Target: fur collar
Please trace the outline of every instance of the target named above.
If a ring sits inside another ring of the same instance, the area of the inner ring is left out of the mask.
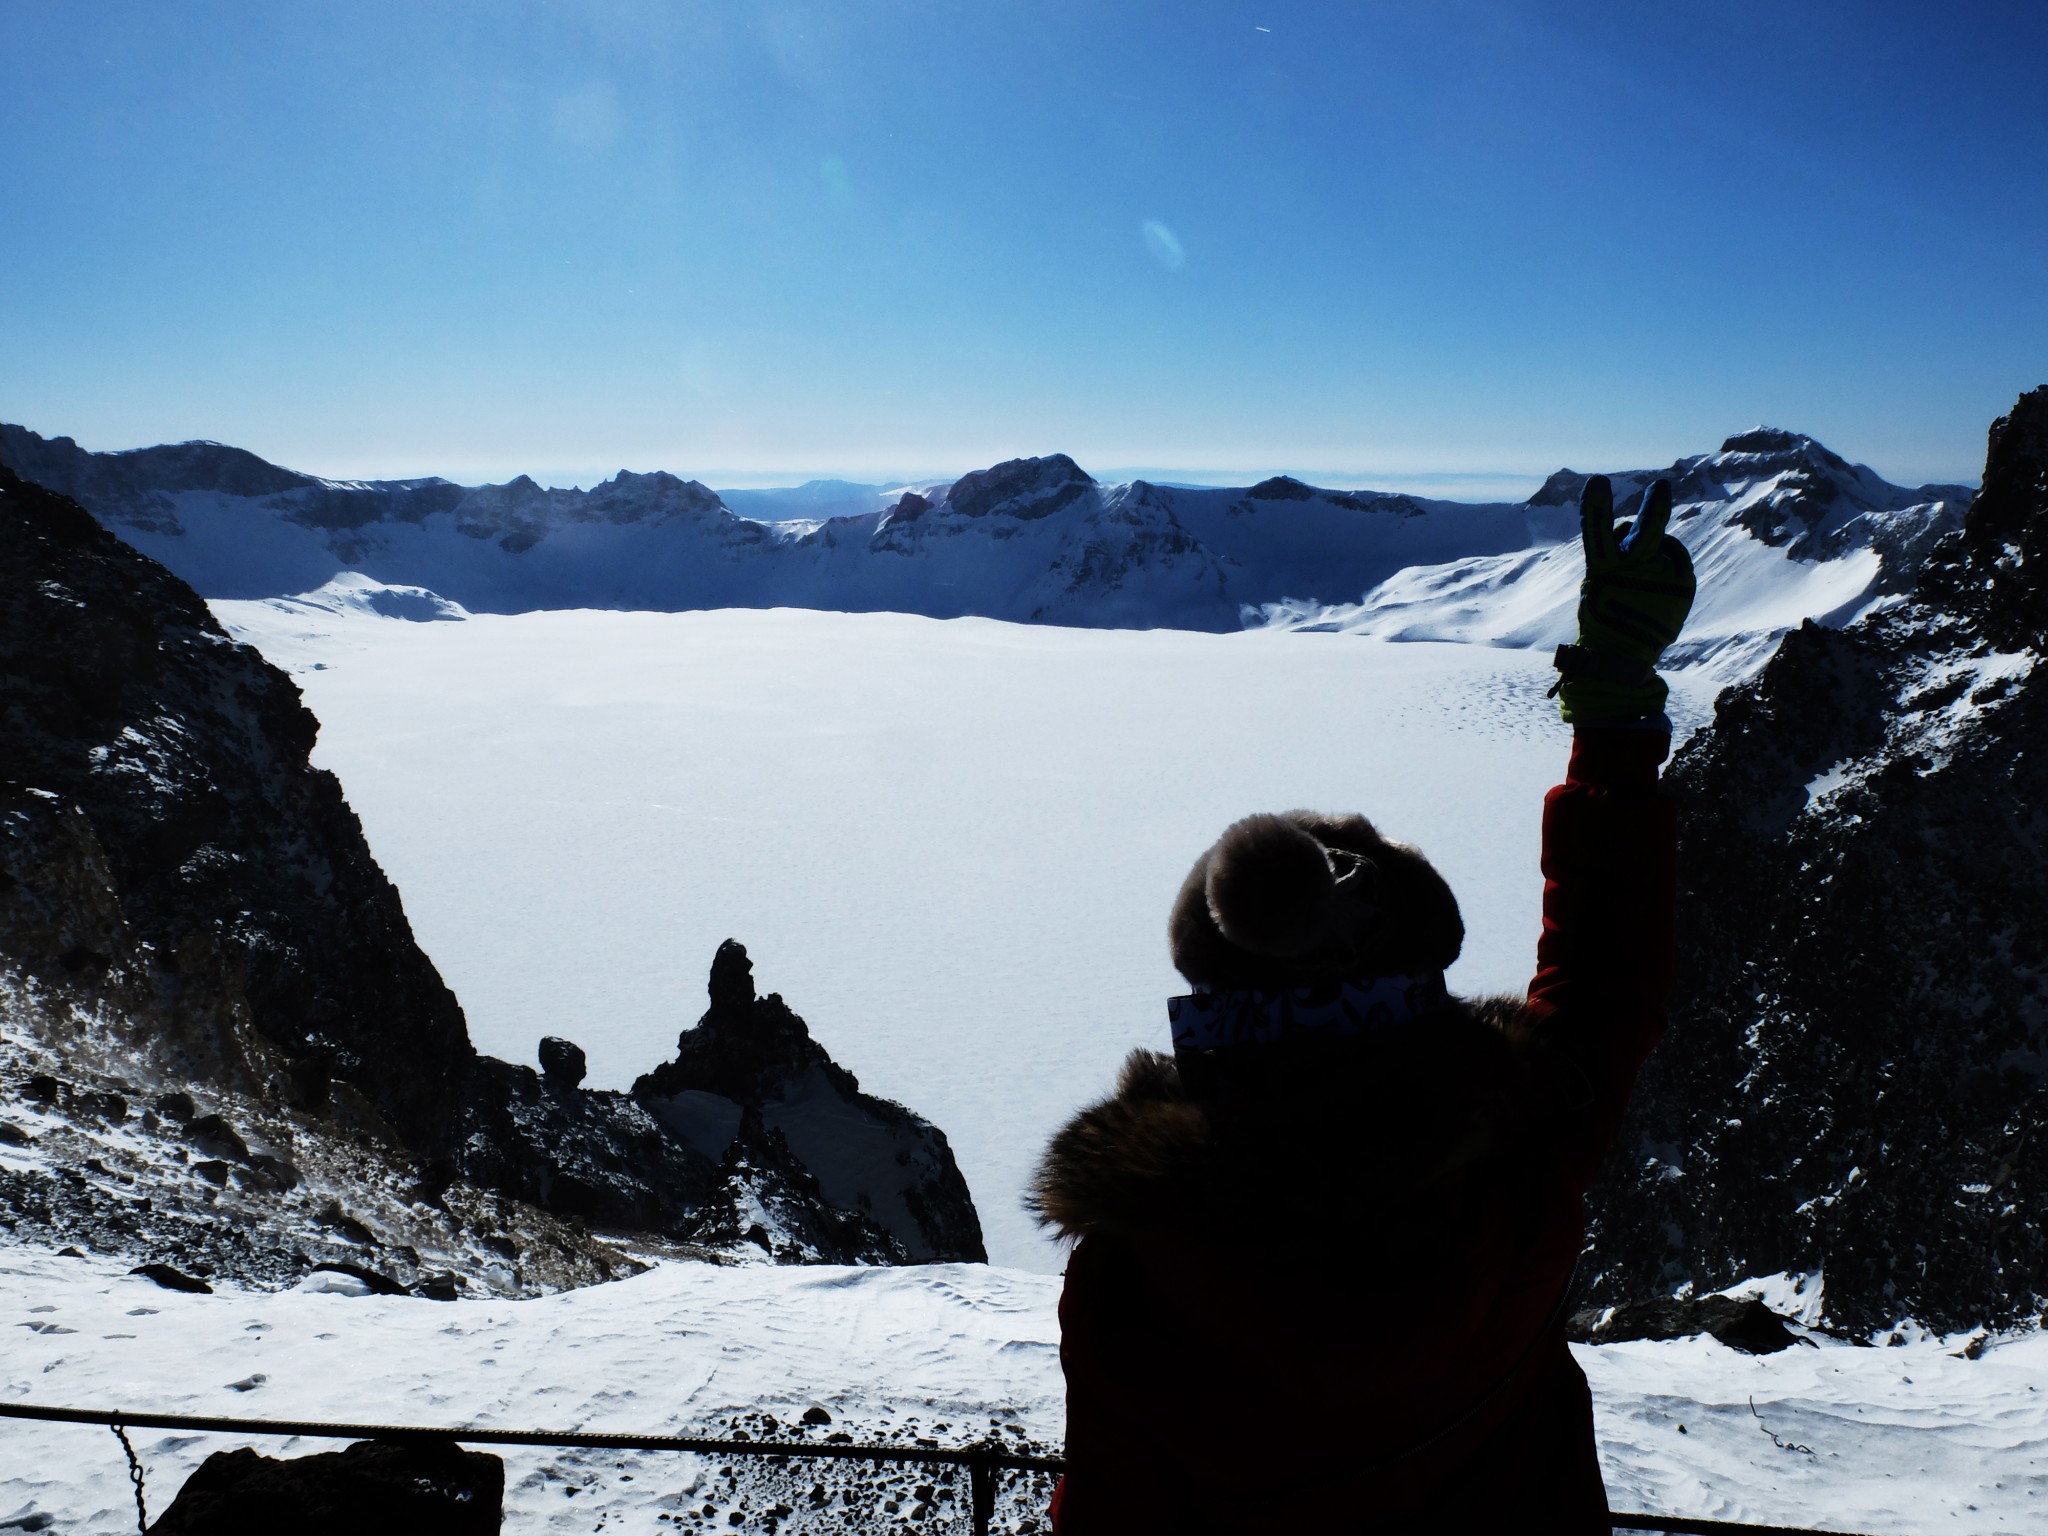
[[[1027,1207],[1058,1235],[1269,1246],[1293,1255],[1390,1262],[1407,1250],[1439,1251],[1448,1234],[1467,1224],[1473,1202],[1505,1198],[1512,1207],[1545,1159],[1530,1155],[1550,1103],[1526,1041],[1519,1000],[1499,999],[1471,1005],[1455,1000],[1405,1028],[1244,1052],[1211,1081],[1187,1077],[1200,1063],[1140,1049],[1127,1058],[1112,1096],[1080,1112],[1051,1140],[1027,1196]]]

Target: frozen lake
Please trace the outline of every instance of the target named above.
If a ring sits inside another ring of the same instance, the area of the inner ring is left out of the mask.
[[[672,1052],[675,1033],[700,1015],[711,953],[729,935],[748,945],[762,990],[780,991],[866,1089],[906,1103],[947,1131],[976,1198],[994,1262],[1047,1270],[1058,1260],[1018,1206],[1024,1182],[1046,1137],[1070,1111],[1103,1092],[1128,1049],[1166,1042],[1164,999],[1183,988],[1165,959],[1164,920],[1185,869],[1228,822],[1257,809],[1355,809],[1429,853],[1462,899],[1469,939],[1450,983],[1465,992],[1522,988],[1534,960],[1541,794],[1561,776],[1570,738],[1555,716],[1546,654],[1327,634],[1108,631],[789,610],[665,614],[573,611],[418,622],[285,602],[217,602],[222,620],[295,673],[323,727],[315,760],[337,772],[425,947],[461,999],[480,1050],[530,1064],[542,1034],[566,1034],[588,1051],[592,1086],[621,1087]],[[1681,685],[1674,703],[1697,719],[1706,685]]]

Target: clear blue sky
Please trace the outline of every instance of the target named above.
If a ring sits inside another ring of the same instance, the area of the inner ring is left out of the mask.
[[[148,3],[0,0],[0,417],[107,448],[204,435],[321,473],[486,476],[662,467],[701,476],[934,473],[1060,449],[1091,465],[1379,474],[1523,472],[1660,463],[1759,421],[1805,430],[1900,481],[1977,476],[1988,420],[2048,375],[2048,10],[2036,3],[1310,3],[1306,0],[864,0],[825,4],[553,3]]]

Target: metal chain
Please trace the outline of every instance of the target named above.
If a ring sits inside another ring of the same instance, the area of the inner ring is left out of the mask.
[[[141,1414],[138,1427],[207,1432],[341,1439],[678,1451],[725,1457],[816,1458],[963,1466],[969,1470],[971,1519],[991,1520],[1001,1472],[1012,1470],[1057,1473],[1064,1470],[1063,1458],[1030,1456],[1006,1451],[994,1440],[961,1447],[886,1446],[845,1443],[739,1441],[655,1435],[360,1424]],[[1669,1536],[1845,1536],[1849,1533],[1673,1516],[1616,1512],[1608,1516],[1612,1530],[1665,1532]],[[125,1432],[121,1413],[0,1401],[0,1419],[105,1425],[113,1431],[126,1455],[136,1498],[139,1531],[148,1536],[143,1468]],[[1813,1448],[1770,1436],[1786,1449],[1813,1457]]]
[[[148,1520],[144,1490],[145,1472],[121,1423],[120,1415],[117,1410],[110,1419],[109,1428],[119,1441],[127,1459],[129,1477],[133,1486],[137,1515],[137,1529],[141,1536],[148,1536]]]

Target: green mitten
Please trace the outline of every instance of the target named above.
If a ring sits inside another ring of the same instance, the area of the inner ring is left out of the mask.
[[[1662,479],[1649,486],[1636,524],[1615,528],[1610,481],[1598,474],[1588,479],[1581,496],[1581,523],[1586,572],[1580,591],[1577,645],[1558,647],[1555,663],[1561,675],[1555,688],[1564,722],[1573,724],[1630,722],[1661,716],[1669,689],[1654,669],[1662,651],[1679,635],[1695,598],[1696,580],[1688,551],[1666,531],[1672,507],[1671,485]]]

